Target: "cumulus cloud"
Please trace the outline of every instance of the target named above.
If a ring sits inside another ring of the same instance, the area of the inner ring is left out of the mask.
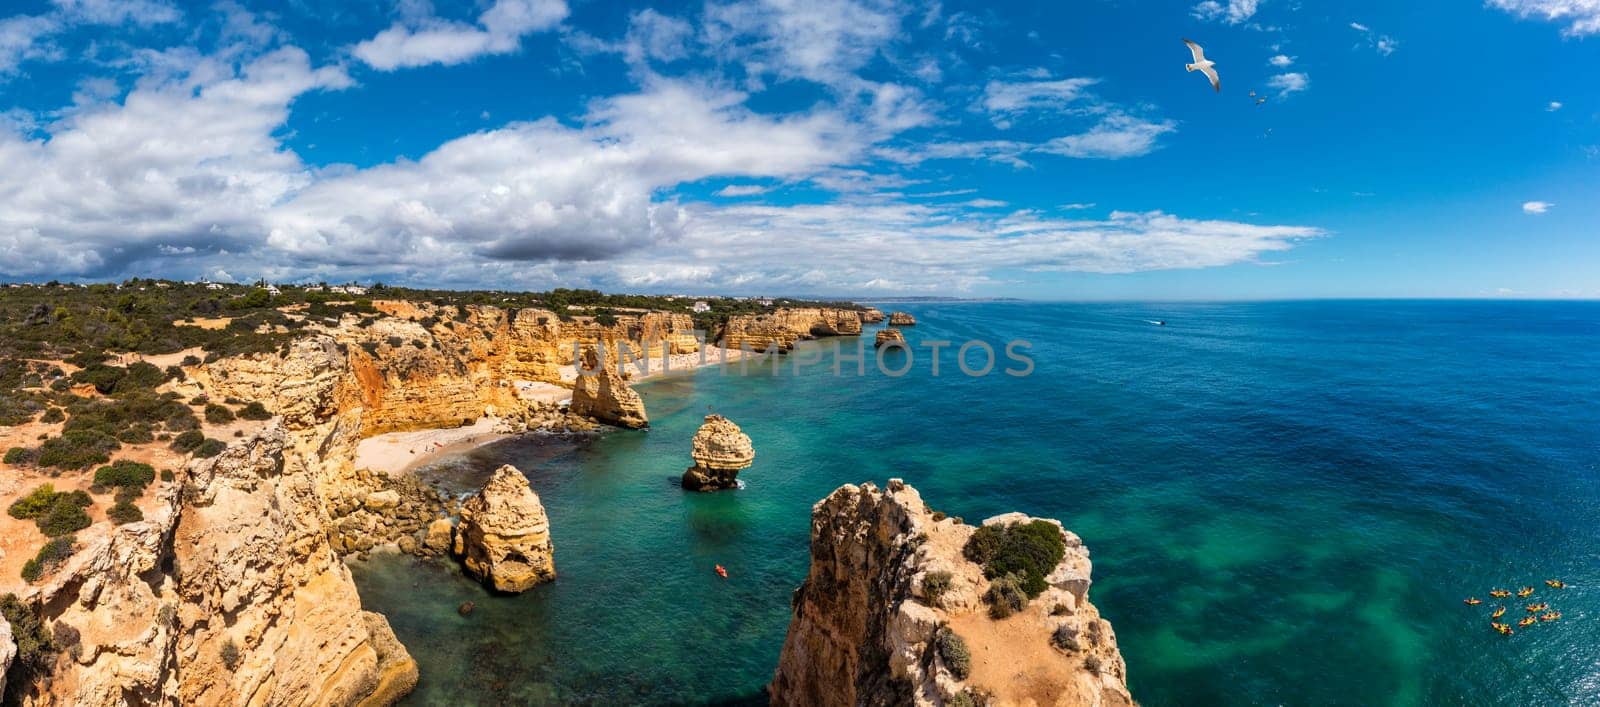
[[[1310,83],[1308,75],[1301,72],[1290,72],[1272,76],[1267,80],[1267,85],[1278,92],[1279,98],[1284,98],[1294,93],[1308,90]]]
[[[1294,63],[1294,58],[1283,54],[1279,54],[1270,58],[1268,62],[1271,66],[1282,68],[1286,68]]]
[[[1512,13],[1521,18],[1535,17],[1564,24],[1563,33],[1570,36],[1581,36],[1600,33],[1600,0],[1489,0],[1488,5]]]
[[[764,186],[751,184],[732,184],[724,187],[715,193],[717,196],[726,197],[742,197],[759,195],[768,192],[770,189]]]
[[[1538,215],[1546,213],[1554,204],[1549,202],[1541,201],[1527,201],[1522,206],[1523,212],[1527,214]]]
[[[22,63],[33,60],[53,60],[66,56],[62,50],[51,43],[51,37],[74,27],[84,25],[101,25],[105,26],[128,25],[145,27],[176,22],[183,14],[167,0],[53,0],[53,8],[39,15],[19,15],[0,19],[0,80],[16,72]]]
[[[1021,114],[1032,111],[1056,111],[1063,110],[1076,103],[1087,102],[1094,97],[1087,92],[1088,88],[1098,83],[1098,78],[1068,78],[1057,80],[1027,81],[1014,81],[992,80],[986,85],[978,106],[989,113],[998,127],[1009,127],[1012,119]]]
[[[1234,25],[1240,24],[1250,19],[1257,11],[1259,4],[1259,0],[1229,0],[1225,5],[1215,0],[1205,0],[1192,7],[1191,14],[1196,18],[1207,21],[1219,21]]]
[[[1546,111],[1549,112],[1554,112],[1559,110],[1563,108],[1564,104],[1558,101],[1552,101],[1547,104]]]
[[[407,22],[398,22],[373,37],[354,46],[351,51],[359,59],[374,68],[383,71],[434,64],[454,65],[486,55],[511,53],[519,49],[523,36],[555,27],[569,14],[565,0],[496,0],[473,24],[426,16]]]

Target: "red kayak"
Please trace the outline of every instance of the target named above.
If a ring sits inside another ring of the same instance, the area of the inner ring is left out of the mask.
[[[725,568],[719,564],[715,566],[715,571],[719,576],[723,578],[727,578],[728,574]]]

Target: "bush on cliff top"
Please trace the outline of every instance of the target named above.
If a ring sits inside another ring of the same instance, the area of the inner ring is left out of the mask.
[[[206,439],[198,448],[194,450],[194,456],[198,458],[210,458],[216,456],[226,449],[226,443],[220,440],[212,439]]]
[[[987,525],[978,529],[963,548],[964,557],[983,566],[985,576],[992,579],[1010,574],[1019,575],[1021,586],[1028,598],[1036,597],[1047,588],[1046,578],[1064,557],[1065,547],[1059,528],[1051,522],[1039,520],[1027,523],[1008,525]]]
[[[225,424],[233,422],[235,418],[234,413],[230,409],[223,405],[213,403],[206,406],[204,413],[206,422],[212,424]]]
[[[48,512],[36,519],[37,527],[48,537],[62,536],[87,528],[92,524],[92,520],[85,511],[87,495],[80,491],[71,493],[59,494],[53,502]]]
[[[70,534],[52,539],[44,544],[33,559],[28,560],[24,565],[21,571],[21,577],[30,584],[35,582],[47,572],[71,557],[75,549],[75,537]]]
[[[135,505],[128,501],[121,501],[111,507],[107,512],[107,516],[113,523],[120,525],[143,520],[142,511]]]
[[[947,626],[941,626],[935,634],[935,644],[940,656],[955,678],[959,680],[964,680],[970,675],[971,663],[971,653],[964,640]]]
[[[0,595],[0,614],[10,626],[17,651],[11,670],[6,673],[6,692],[4,696],[4,705],[20,703],[23,692],[28,689],[35,672],[45,667],[54,648],[50,629],[43,624],[36,606],[25,603],[13,594]]]
[[[124,459],[107,466],[101,467],[95,471],[94,484],[101,486],[133,488],[141,490],[155,480],[155,470],[151,465]]]
[[[199,447],[207,440],[203,433],[197,430],[189,430],[181,433],[175,437],[170,446],[172,450],[182,453],[192,452]]]
[[[239,418],[251,421],[262,421],[271,419],[272,415],[260,402],[250,402],[240,409],[237,414]]]
[[[949,571],[935,571],[926,573],[921,584],[923,594],[928,604],[935,607],[942,606],[942,595],[951,588],[953,576]]]
[[[1029,599],[1022,587],[1023,581],[1019,574],[1011,573],[992,580],[989,588],[983,597],[990,605],[990,617],[996,619],[1003,619],[1023,609],[1027,604]]]

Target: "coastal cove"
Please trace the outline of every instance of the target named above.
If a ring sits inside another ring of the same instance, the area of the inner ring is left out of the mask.
[[[537,434],[504,440],[419,467],[415,473],[455,493],[468,493],[504,462],[524,470],[549,514],[558,579],[519,596],[492,596],[451,564],[380,552],[351,564],[365,609],[383,614],[419,665],[421,680],[407,704],[763,702],[790,615],[790,595],[806,574],[811,505],[842,484],[902,477],[934,508],[973,521],[1012,510],[1062,520],[1093,552],[1095,603],[1116,628],[1134,697],[1142,703],[1544,703],[1600,700],[1600,649],[1584,631],[1600,612],[1600,571],[1592,563],[1600,479],[1600,305],[1573,303],[1401,302],[1291,302],[1251,304],[1137,304],[931,303],[901,306],[919,321],[904,330],[916,364],[901,378],[876,372],[866,331],[867,375],[834,376],[834,344],[856,351],[853,337],[801,343],[777,374],[765,365],[676,373],[640,383],[652,428],[571,439]],[[739,491],[692,495],[677,488],[695,430],[711,411],[736,421],[754,442],[756,457]],[[1503,639],[1461,597],[1559,576],[1570,588],[1546,596],[1566,619]],[[1031,376],[962,376],[949,349],[935,378],[920,341],[1030,341]],[[812,350],[822,355],[795,375],[789,364]]]

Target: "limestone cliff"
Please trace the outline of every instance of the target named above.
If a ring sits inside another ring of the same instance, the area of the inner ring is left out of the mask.
[[[532,491],[523,473],[509,464],[497,469],[482,489],[462,505],[454,543],[454,553],[461,558],[468,573],[502,592],[523,592],[539,583],[554,579],[553,550],[548,519],[538,496]]]
[[[904,346],[906,342],[904,335],[899,329],[890,327],[881,329],[876,333],[874,344],[875,348],[881,348],[893,344]]]
[[[595,419],[604,423],[621,427],[640,429],[648,426],[648,419],[642,399],[628,384],[614,364],[600,362],[595,348],[584,350],[584,364],[575,382],[569,410],[574,414]]]
[[[983,612],[981,597],[989,585],[978,566],[962,557],[962,548],[976,529],[928,511],[915,489],[893,479],[883,492],[871,484],[843,486],[813,507],[810,571],[793,598],[793,615],[770,692],[773,705],[942,705],[951,703],[1013,705],[1132,705],[1125,683],[1125,668],[1110,625],[1088,600],[1089,555],[1075,535],[1062,531],[1067,554],[1048,579],[1049,588],[1019,613],[996,621]],[[989,522],[1010,523],[1024,518],[1004,515]]]
[[[733,422],[722,416],[713,414],[705,417],[704,422],[692,440],[692,457],[696,463],[682,475],[682,487],[688,490],[708,491],[738,487],[737,476],[739,471],[752,465],[755,454],[750,438]]]
[[[885,314],[879,309],[875,307],[866,307],[860,312],[860,317],[863,324],[869,324],[882,322],[885,318]]]
[[[897,311],[889,314],[888,323],[892,326],[912,326],[916,324],[914,316],[906,312]]]
[[[723,345],[730,348],[748,347],[758,352],[773,347],[781,351],[793,350],[796,341],[826,336],[852,336],[861,334],[861,316],[856,310],[829,308],[781,308],[765,314],[731,316],[725,325],[722,336]]]
[[[10,668],[17,652],[9,624],[4,617],[0,617],[0,695],[4,695],[6,683],[6,673]]]

